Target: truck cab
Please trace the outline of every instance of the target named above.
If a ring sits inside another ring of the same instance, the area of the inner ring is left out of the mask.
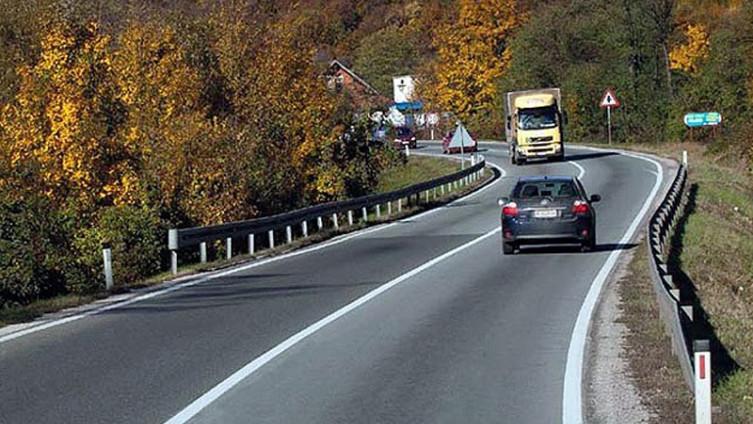
[[[564,139],[563,134],[564,120],[561,105],[560,90],[556,88],[506,93],[506,129],[507,141],[510,146],[511,161],[515,164],[521,164],[530,159],[553,159],[560,160],[564,159]]]

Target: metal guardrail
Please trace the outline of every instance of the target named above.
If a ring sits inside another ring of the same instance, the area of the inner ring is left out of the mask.
[[[444,194],[463,185],[468,185],[482,177],[486,163],[482,156],[480,161],[465,170],[390,192],[365,196],[341,201],[331,202],[261,218],[209,226],[168,230],[168,248],[171,252],[171,269],[173,274],[177,274],[178,262],[178,250],[199,245],[202,263],[206,261],[206,243],[221,240],[226,240],[227,259],[232,255],[232,239],[248,238],[248,253],[254,254],[255,234],[267,234],[268,240],[267,246],[271,248],[275,247],[275,231],[285,229],[287,244],[293,241],[293,225],[301,225],[301,235],[308,237],[308,223],[315,221],[319,230],[323,229],[326,221],[335,229],[339,229],[339,214],[347,214],[348,225],[354,225],[354,211],[361,211],[361,221],[367,222],[369,210],[373,208],[378,219],[381,215],[381,205],[387,205],[387,214],[392,213],[392,202],[397,201],[398,212],[402,210],[402,200],[406,198],[409,203],[412,196],[416,196],[416,203],[421,202],[421,194],[425,194],[424,198],[428,203],[431,191],[436,199],[438,188]]]
[[[647,241],[648,245],[649,265],[651,275],[658,302],[660,314],[666,328],[671,337],[673,353],[678,357],[684,378],[692,392],[694,385],[693,342],[693,307],[691,303],[686,303],[681,291],[672,276],[664,259],[666,249],[680,217],[683,201],[687,188],[687,165],[685,161],[680,167],[674,180],[667,194],[649,222]]]

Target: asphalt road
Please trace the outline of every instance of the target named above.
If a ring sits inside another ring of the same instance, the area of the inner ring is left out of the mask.
[[[578,312],[592,282],[612,251],[632,248],[618,243],[650,194],[656,178],[654,165],[633,157],[570,148],[568,158],[582,167],[585,188],[604,197],[598,206],[597,251],[585,254],[566,248],[538,248],[513,256],[502,256],[499,233],[487,237],[400,280],[394,286],[309,335],[225,391],[194,416],[192,422],[245,423],[548,423],[561,422],[563,381],[568,347]],[[0,344],[0,423],[157,423],[166,421],[242,367],[295,334],[360,297],[434,259],[499,227],[497,197],[508,194],[515,175],[553,174],[578,175],[582,170],[572,163],[542,163],[513,168],[502,146],[484,146],[487,159],[505,168],[508,176],[479,194],[430,213],[317,250],[267,264],[28,335]],[[435,146],[420,151],[438,151]]]

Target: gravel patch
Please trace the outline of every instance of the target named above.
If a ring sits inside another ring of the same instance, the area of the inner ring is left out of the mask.
[[[588,350],[588,366],[586,374],[586,418],[588,423],[648,423],[655,417],[643,403],[636,385],[631,377],[626,349],[626,340],[629,330],[622,320],[621,301],[618,286],[623,275],[616,275],[605,289],[600,303],[593,319]],[[624,274],[624,264],[631,259],[632,254],[625,254],[618,274]]]

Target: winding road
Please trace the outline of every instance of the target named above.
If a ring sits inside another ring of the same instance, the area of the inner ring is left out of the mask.
[[[600,288],[620,253],[633,247],[634,236],[674,172],[659,163],[636,156],[569,146],[567,162],[510,166],[506,146],[488,143],[481,146],[486,159],[504,169],[505,176],[472,195],[433,211],[350,235],[276,259],[243,266],[207,281],[15,337],[0,339],[0,423],[160,423],[164,421],[202,423],[538,423],[575,422],[579,419],[581,360],[591,310]],[[508,194],[516,176],[541,174],[580,175],[588,192],[601,194],[604,200],[597,205],[597,250],[584,254],[568,248],[533,248],[513,256],[501,256],[497,197]],[[439,153],[435,143],[418,150]]]

